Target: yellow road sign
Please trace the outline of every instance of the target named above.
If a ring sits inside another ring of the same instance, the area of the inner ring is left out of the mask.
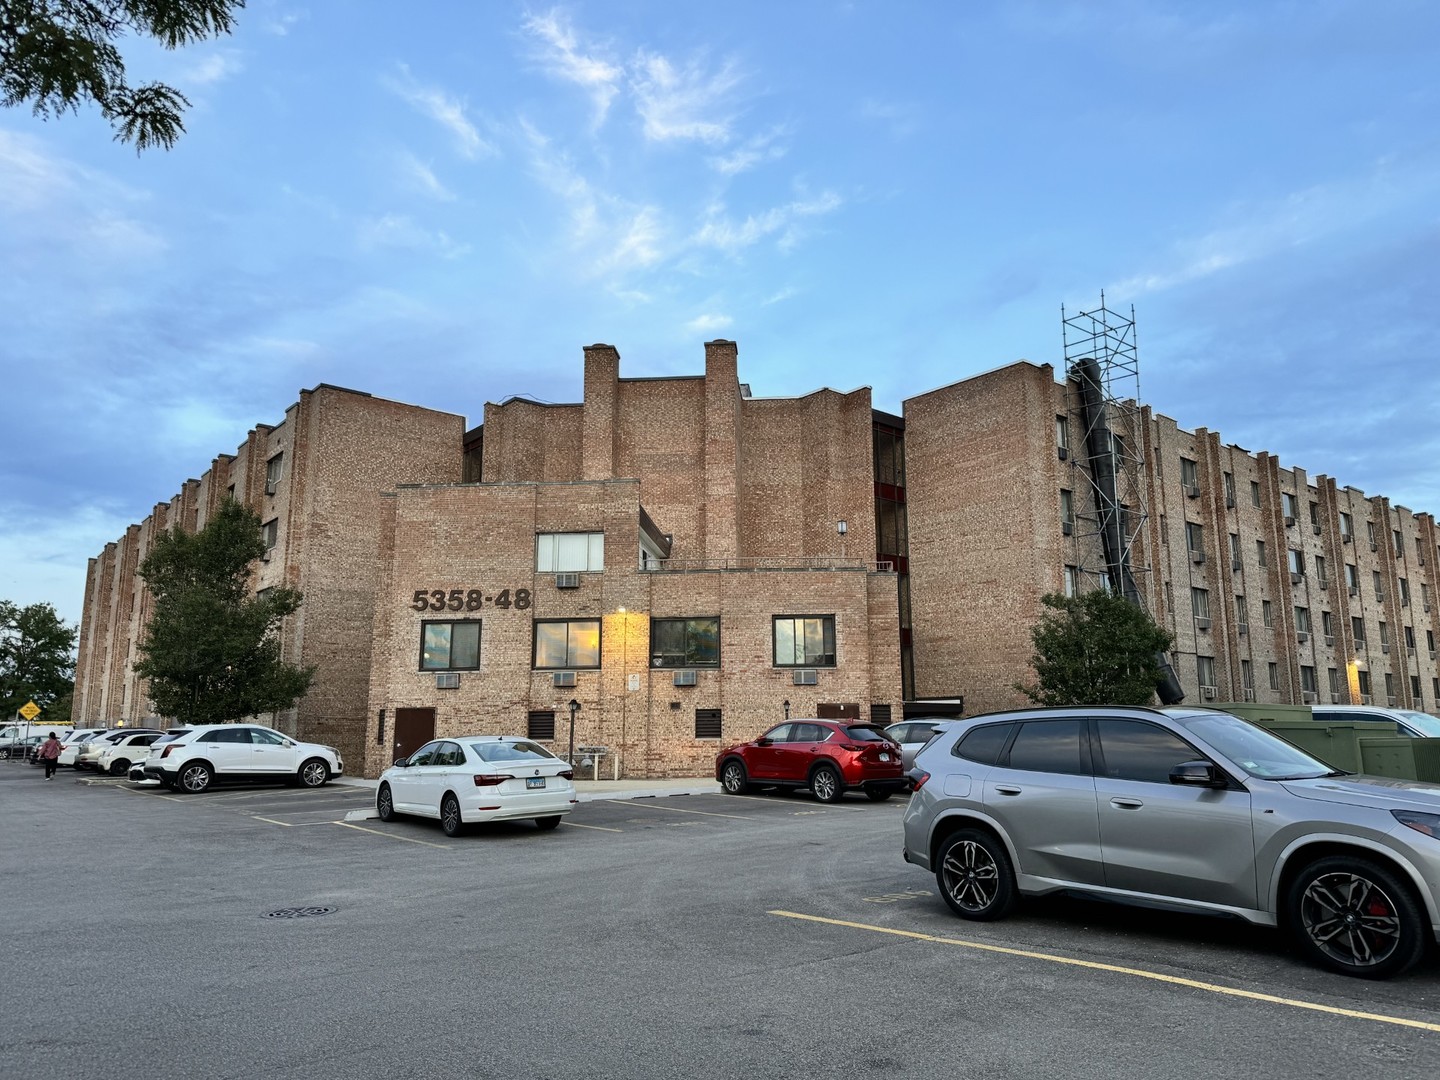
[[[27,721],[33,721],[42,711],[40,707],[32,700],[30,700],[18,710],[21,716]]]

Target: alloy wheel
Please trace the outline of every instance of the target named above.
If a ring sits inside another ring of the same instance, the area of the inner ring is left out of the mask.
[[[1334,872],[1317,876],[1301,895],[1300,918],[1303,930],[1315,947],[1332,959],[1348,967],[1368,968],[1385,962],[1401,944],[1401,928],[1395,902],[1377,883],[1364,876],[1350,872]]]
[[[978,843],[966,840],[956,845],[946,854],[943,866],[944,886],[948,894],[958,906],[968,911],[982,911],[995,902],[999,887],[999,870],[990,853]]]

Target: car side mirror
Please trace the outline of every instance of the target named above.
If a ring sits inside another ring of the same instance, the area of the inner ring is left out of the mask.
[[[1212,762],[1197,760],[1176,765],[1168,774],[1171,784],[1211,787],[1226,787],[1227,781]]]
[[[754,745],[761,747],[766,747],[772,745],[772,740],[767,737],[763,737],[756,739]]]
[[[393,765],[397,767],[405,767],[408,761],[408,757],[401,757],[394,760]]]

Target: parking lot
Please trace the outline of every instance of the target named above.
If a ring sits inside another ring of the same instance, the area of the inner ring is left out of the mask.
[[[1380,984],[1347,979],[1301,964],[1276,933],[1238,924],[1056,899],[1027,904],[1002,923],[963,923],[948,913],[929,876],[900,860],[901,799],[820,805],[807,795],[702,795],[582,803],[557,831],[542,832],[529,822],[493,825],[447,840],[433,821],[345,820],[372,803],[368,788],[223,787],[195,796],[116,781],[46,783],[19,766],[0,770],[0,853],[5,869],[6,920],[0,938],[12,963],[1,1070],[16,1077],[131,1076],[819,1076],[1221,1076],[1237,1061],[1271,1076],[1307,1076],[1348,1069],[1392,1077],[1433,1077],[1440,1068],[1440,968],[1432,957],[1414,976]]]

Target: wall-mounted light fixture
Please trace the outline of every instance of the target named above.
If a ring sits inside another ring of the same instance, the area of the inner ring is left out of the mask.
[[[844,519],[838,521],[837,526],[838,535],[845,536],[848,530],[848,524]]]

